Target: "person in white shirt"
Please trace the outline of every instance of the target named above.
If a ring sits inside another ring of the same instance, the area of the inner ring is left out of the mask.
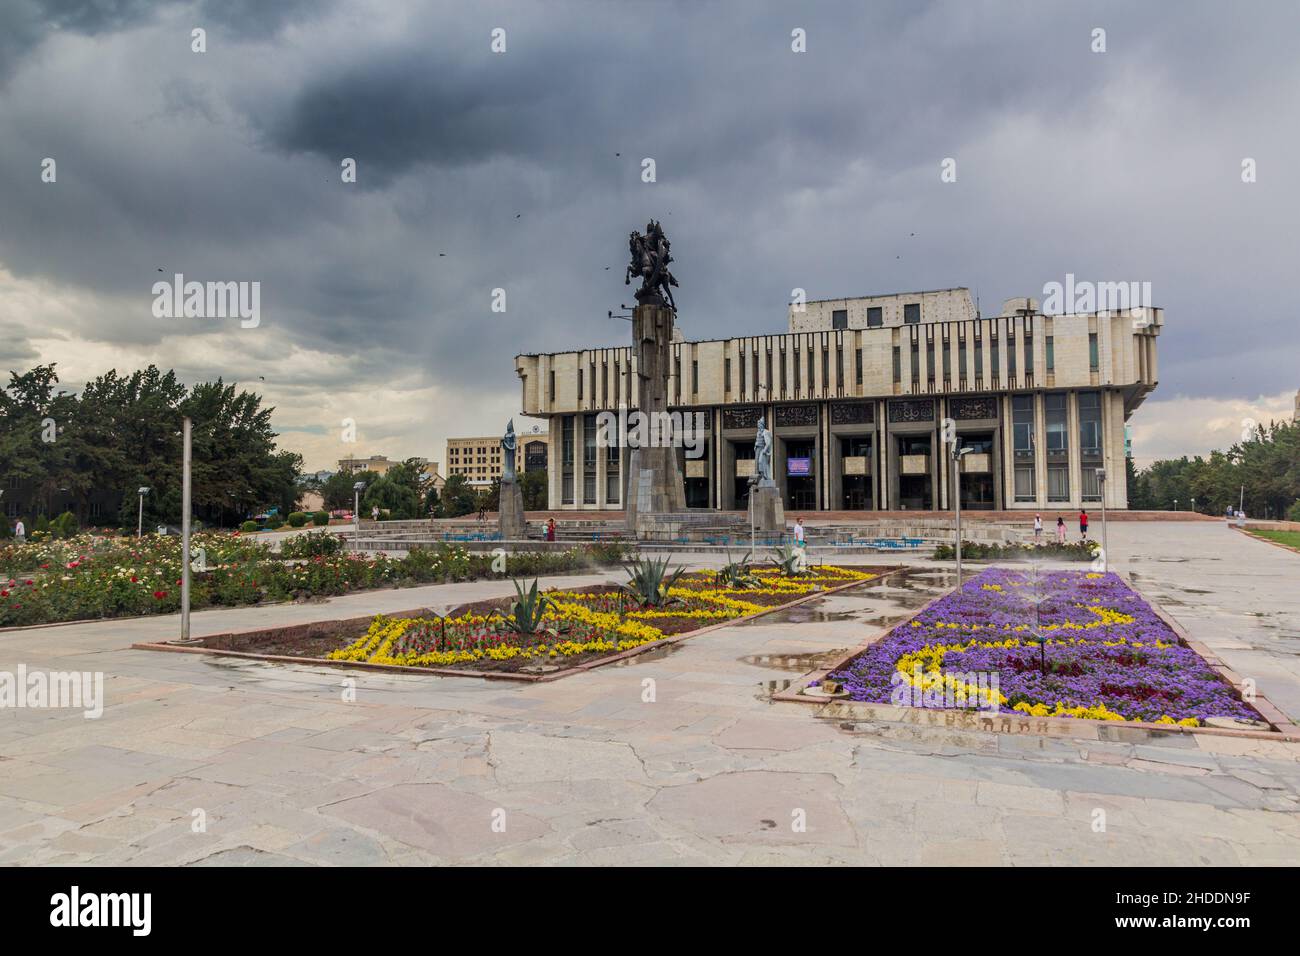
[[[25,542],[25,526],[21,518],[16,521],[14,531],[15,539],[20,544]]]
[[[1041,514],[1036,514],[1034,520],[1034,526],[1033,524],[1036,544],[1040,543],[1043,529]]]
[[[797,518],[794,530],[794,539],[797,547],[802,548],[806,548],[805,533],[801,518]]]

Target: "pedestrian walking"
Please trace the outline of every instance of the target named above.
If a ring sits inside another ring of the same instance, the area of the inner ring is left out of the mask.
[[[1085,509],[1080,511],[1079,518],[1079,526],[1082,539],[1086,540],[1088,535],[1088,515]]]
[[[549,542],[554,542],[556,539],[556,527],[554,518],[549,518],[545,527],[545,540]]]
[[[1035,545],[1040,544],[1043,530],[1043,526],[1041,514],[1036,514],[1034,520],[1034,525]]]
[[[1057,538],[1058,545],[1064,545],[1066,542],[1066,526],[1062,516],[1058,515],[1056,528]]]
[[[372,507],[372,520],[378,522],[380,514],[380,510],[377,505]]]
[[[16,522],[14,530],[15,541],[19,544],[25,543],[26,534],[25,525],[20,517]]]

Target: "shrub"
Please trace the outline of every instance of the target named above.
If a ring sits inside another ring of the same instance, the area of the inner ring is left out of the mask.
[[[307,514],[299,511],[291,512],[287,517],[287,521],[290,527],[296,528],[300,528],[306,525],[308,518]]]
[[[54,519],[50,524],[50,529],[54,537],[63,538],[68,538],[77,534],[79,530],[79,523],[75,515],[70,511],[65,511]]]
[[[46,514],[39,514],[30,530],[34,533],[45,533],[50,531],[50,524]]]
[[[272,530],[276,530],[284,526],[284,521],[277,516],[273,516],[267,520],[267,527]]]
[[[257,522],[252,520],[245,520],[240,526],[240,530],[246,533],[258,531],[259,526]]]
[[[1296,499],[1298,500],[1292,504],[1288,510],[1287,515],[1288,520],[1295,521],[1300,521],[1300,499]]]
[[[290,537],[283,541],[279,553],[283,558],[305,558],[334,555],[344,550],[345,544],[343,537],[329,532],[319,531]]]
[[[1099,543],[1091,539],[1085,542],[1074,542],[1063,545],[1055,543],[1038,545],[1020,544],[1003,544],[962,541],[962,558],[971,560],[1038,557],[1043,558],[1060,558],[1069,560],[1090,561],[1095,557],[1100,547]],[[933,560],[954,560],[956,549],[950,544],[939,544],[933,555]]]
[[[331,517],[327,511],[316,511],[312,517],[312,523],[319,527],[328,526]]]

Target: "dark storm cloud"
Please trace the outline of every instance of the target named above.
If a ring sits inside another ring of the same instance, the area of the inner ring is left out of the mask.
[[[147,343],[185,330],[151,321],[148,288],[158,275],[262,280],[266,335],[247,351],[265,360],[287,340],[348,358],[351,381],[412,373],[465,390],[514,391],[513,353],[623,342],[627,325],[603,317],[631,295],[621,281],[627,231],[659,217],[675,242],[684,333],[699,338],[783,328],[789,292],[799,286],[815,298],[971,284],[986,311],[1062,277],[1151,281],[1170,322],[1162,342],[1162,389],[1209,395],[1279,390],[1294,381],[1294,316],[1279,304],[1289,286],[1297,66],[1289,52],[1299,18],[1290,4],[1251,4],[1249,16],[1223,3],[1132,4],[860,3],[560,4],[369,3],[37,4],[20,0],[0,25],[0,54],[10,56],[0,108],[0,263],[20,277],[41,278],[105,295],[103,314],[76,317],[78,336],[114,343]],[[42,156],[59,157],[60,184],[44,186],[34,173]],[[1242,156],[1260,157],[1261,182],[1245,187],[1236,175]],[[210,26],[209,54],[188,52],[190,26]],[[360,183],[339,183],[341,158],[358,159]],[[957,158],[958,183],[939,184],[938,162]],[[1108,53],[1089,52],[1091,29],[1107,29]],[[790,52],[792,28],[807,30],[808,54]],[[642,157],[656,159],[658,183],[639,181]],[[507,29],[507,53],[489,51],[490,30]],[[284,387],[310,388],[311,370],[295,369]],[[205,371],[238,364],[239,355],[212,354]],[[490,312],[492,289],[507,290],[508,312]],[[73,35],[96,35],[95,46],[65,42]]]

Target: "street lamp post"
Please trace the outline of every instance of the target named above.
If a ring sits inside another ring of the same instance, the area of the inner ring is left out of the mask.
[[[138,518],[137,539],[142,538],[142,525],[143,503],[143,497],[150,492],[149,486],[140,486],[138,490],[139,505],[138,510]]]
[[[961,522],[960,489],[960,476],[961,458],[974,450],[968,447],[959,449],[954,441],[951,448],[951,458],[953,466],[954,505],[955,513],[956,537],[955,551],[956,559],[956,584],[959,591],[962,585],[962,555]]]
[[[359,537],[359,497],[360,493],[365,487],[365,481],[354,482],[354,551],[358,549]]]
[[[181,628],[181,641],[187,641],[190,636],[191,554],[191,445],[192,421],[187,416],[183,420],[182,529],[181,555],[182,561]]]
[[[1100,488],[1102,508],[1103,528],[1102,556],[1103,562],[1103,572],[1108,572],[1108,536],[1107,513],[1105,491],[1106,472],[1104,468],[1096,468],[1096,475]]]
[[[1178,507],[1179,499],[1175,498],[1174,501],[1174,509],[1176,513],[1178,511]]]

